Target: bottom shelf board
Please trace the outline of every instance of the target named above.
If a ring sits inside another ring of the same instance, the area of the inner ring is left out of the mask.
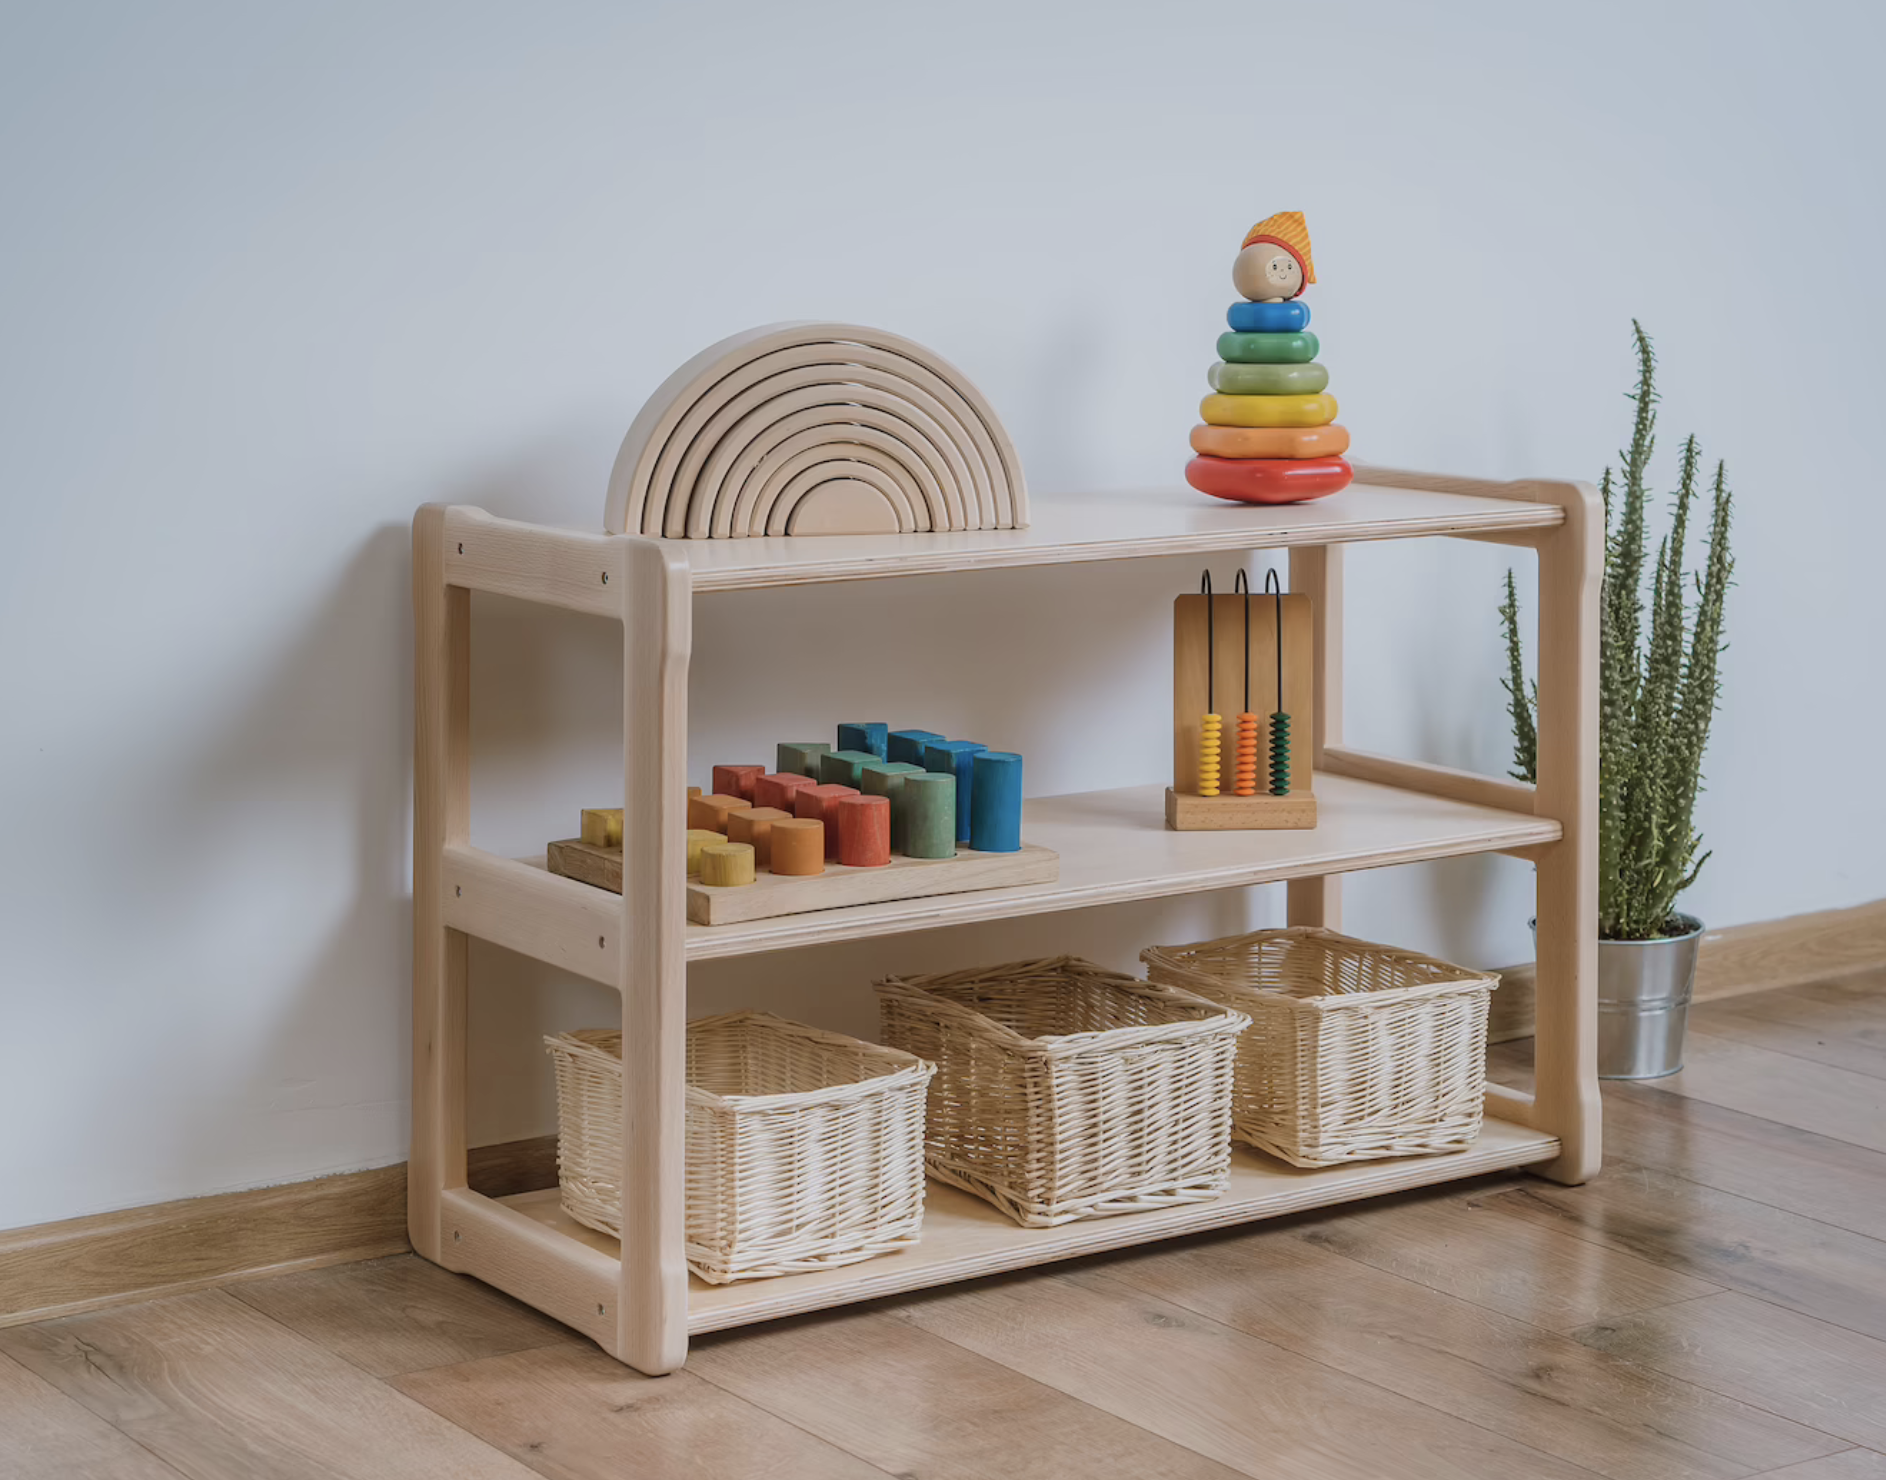
[[[1281,1215],[1550,1160],[1559,1153],[1557,1138],[1489,1117],[1476,1144],[1461,1153],[1370,1162],[1316,1170],[1298,1169],[1243,1148],[1234,1149],[1228,1191],[1216,1201],[1040,1229],[1020,1228],[980,1199],[930,1181],[921,1242],[913,1249],[830,1270],[717,1286],[690,1279],[689,1327],[694,1333],[721,1329]],[[503,1198],[516,1211],[617,1258],[618,1241],[575,1222],[562,1211],[556,1189]]]

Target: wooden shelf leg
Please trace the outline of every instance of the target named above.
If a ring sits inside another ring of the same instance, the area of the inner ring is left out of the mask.
[[[623,1231],[616,1357],[650,1376],[681,1367],[687,1354],[688,1274],[685,1262],[685,1110],[687,983],[685,952],[687,675],[691,643],[692,600],[688,567],[648,541],[629,541],[617,577],[623,590],[625,799],[621,970],[623,1099]]]
[[[1550,485],[1567,511],[1565,524],[1540,544],[1538,785],[1536,811],[1561,822],[1563,837],[1541,851],[1537,864],[1536,1075],[1536,1125],[1560,1138],[1561,1157],[1535,1170],[1554,1181],[1575,1185],[1596,1174],[1601,1158],[1601,1108],[1596,1068],[1597,882],[1598,608],[1603,529],[1595,495],[1586,485]]]
[[[443,558],[444,506],[420,508],[413,525],[412,591],[415,617],[415,701],[412,1106],[408,1199],[408,1234],[416,1251],[435,1262],[444,1262],[440,1210],[441,1191],[466,1186],[466,935],[442,924],[442,850],[447,844],[467,842],[469,813],[469,590],[446,585]]]
[[[1342,741],[1342,696],[1343,556],[1341,546],[1300,546],[1289,549],[1288,583],[1291,591],[1311,597],[1315,700],[1308,727],[1314,768],[1323,770],[1325,750]],[[1341,879],[1338,874],[1291,880],[1287,885],[1287,923],[1341,930]]]

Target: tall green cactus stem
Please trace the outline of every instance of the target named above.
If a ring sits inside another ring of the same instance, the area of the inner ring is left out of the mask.
[[[1729,539],[1734,503],[1720,462],[1712,482],[1710,528],[1702,572],[1692,579],[1685,558],[1690,514],[1699,490],[1702,455],[1693,435],[1684,444],[1669,533],[1660,542],[1650,580],[1647,639],[1645,633],[1648,478],[1655,428],[1654,355],[1649,337],[1632,321],[1639,369],[1631,443],[1620,452],[1621,476],[1607,468],[1601,481],[1606,521],[1606,563],[1600,600],[1599,931],[1604,940],[1646,940],[1676,932],[1675,902],[1708,860],[1692,822],[1709,732],[1719,699],[1724,606],[1734,571]],[[1503,681],[1514,729],[1516,778],[1536,781],[1537,690],[1525,688],[1515,585],[1509,570],[1501,612],[1509,669]]]

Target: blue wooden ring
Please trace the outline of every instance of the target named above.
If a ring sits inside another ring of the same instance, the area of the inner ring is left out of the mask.
[[[1311,318],[1309,306],[1299,298],[1275,303],[1242,301],[1234,304],[1228,309],[1227,318],[1230,329],[1236,332],[1298,332],[1308,327]]]

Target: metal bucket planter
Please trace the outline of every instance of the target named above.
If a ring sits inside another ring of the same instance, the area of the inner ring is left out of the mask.
[[[1600,940],[1598,946],[1597,1057],[1599,1078],[1629,1080],[1659,1078],[1681,1071],[1688,1009],[1691,1001],[1698,946],[1704,927],[1695,917],[1679,913],[1672,917],[1686,929],[1684,934],[1642,942]]]
[[[1696,918],[1680,914],[1674,917],[1686,933],[1643,942],[1600,940],[1598,948],[1598,1075],[1610,1079],[1651,1079],[1673,1074],[1683,1068],[1683,1046],[1702,925]]]

